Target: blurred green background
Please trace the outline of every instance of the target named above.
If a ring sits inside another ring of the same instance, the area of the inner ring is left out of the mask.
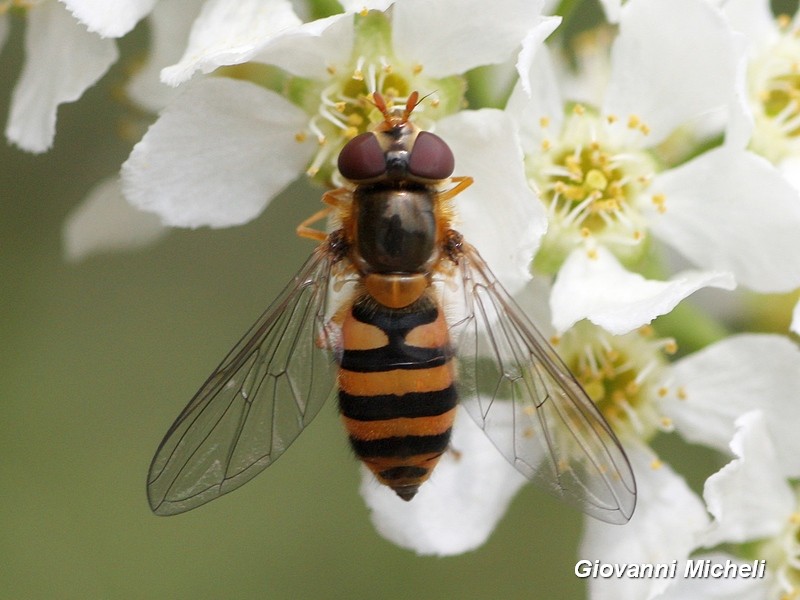
[[[5,146],[0,149],[0,450],[0,520],[0,598],[152,599],[359,598],[582,598],[584,585],[572,575],[583,517],[528,487],[521,492],[485,547],[459,558],[423,558],[389,544],[375,533],[358,491],[359,475],[332,403],[274,467],[241,490],[191,513],[166,519],[152,516],[145,498],[145,476],[149,461],[168,426],[219,360],[279,291],[311,250],[311,243],[295,238],[294,225],[318,208],[320,191],[296,185],[251,225],[225,230],[174,231],[163,241],[144,250],[91,258],[78,264],[67,264],[62,257],[61,230],[65,218],[98,180],[115,172],[131,148],[115,133],[131,114],[112,100],[112,89],[122,81],[121,68],[116,68],[78,103],[60,107],[55,149],[35,157]],[[15,18],[11,36],[0,58],[0,114],[6,115],[11,88],[20,71],[23,23]],[[122,44],[128,54],[145,36],[140,32]]]

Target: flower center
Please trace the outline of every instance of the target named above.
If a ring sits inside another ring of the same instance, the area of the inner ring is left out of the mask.
[[[621,148],[610,138],[609,129],[615,122],[615,118],[603,118],[577,104],[565,120],[560,132],[551,132],[549,119],[539,121],[544,135],[540,152],[527,158],[529,178],[548,210],[548,231],[535,260],[535,268],[546,273],[555,272],[569,253],[578,245],[592,249],[598,243],[607,247],[624,262],[631,262],[642,255],[646,238],[646,223],[638,207],[642,193],[648,186],[655,171],[655,162],[646,152]],[[639,135],[646,135],[647,127],[632,117],[627,124],[628,129]]]
[[[558,342],[559,352],[580,383],[619,436],[632,435],[641,440],[647,441],[659,431],[669,431],[672,427],[671,421],[659,411],[658,400],[671,391],[663,386],[665,367],[668,363],[665,354],[673,353],[676,348],[674,340],[653,338],[653,328],[647,327],[622,336],[614,336],[597,327],[586,322],[582,322],[568,332]]]
[[[754,114],[755,126],[750,148],[775,163],[791,154],[797,153],[800,148],[800,30],[792,26],[788,17],[782,17],[778,19],[781,34],[776,42],[751,61],[748,71],[748,81],[750,104]]]
[[[298,141],[304,141],[308,136],[316,141],[319,147],[307,171],[309,175],[326,183],[339,184],[336,168],[336,158],[344,143],[361,133],[369,130],[384,118],[373,102],[373,94],[378,91],[387,102],[387,106],[404,105],[410,94],[417,90],[424,98],[414,111],[413,119],[422,129],[432,129],[435,120],[461,109],[466,86],[464,79],[459,76],[436,79],[425,76],[423,65],[405,63],[394,56],[391,38],[391,24],[386,14],[376,11],[355,15],[354,49],[350,61],[344,65],[328,65],[329,79],[321,84],[311,85],[305,80],[295,80],[293,84],[299,93],[290,94],[313,115],[308,124],[308,131],[298,134]]]

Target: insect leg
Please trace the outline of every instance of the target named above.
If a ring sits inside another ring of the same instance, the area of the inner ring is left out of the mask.
[[[296,231],[298,236],[321,242],[327,238],[327,232],[315,229],[310,225],[328,217],[330,213],[334,210],[334,207],[328,206],[318,211],[303,221],[297,226]]]
[[[323,194],[322,201],[328,205],[301,222],[296,229],[297,236],[308,238],[320,242],[325,240],[328,235],[326,232],[314,229],[311,225],[329,216],[331,212],[336,209],[342,210],[348,206],[350,201],[350,191],[344,188],[337,188]]]
[[[441,201],[446,201],[456,196],[470,186],[473,182],[473,178],[468,176],[450,177],[451,182],[455,183],[455,186],[445,191],[438,194],[437,198]]]

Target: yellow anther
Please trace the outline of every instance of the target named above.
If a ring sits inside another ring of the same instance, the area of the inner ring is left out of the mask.
[[[596,249],[591,249],[587,251],[587,255],[589,259],[594,260],[598,259],[598,254]]]
[[[338,112],[343,113],[345,110],[347,106],[346,102],[342,101],[339,101],[335,103],[335,107]]]
[[[669,417],[663,416],[660,421],[662,426],[665,428],[672,428],[673,424],[673,422]]]
[[[677,343],[673,340],[668,340],[664,346],[664,350],[666,353],[671,355],[676,353],[678,349],[678,347]]]
[[[664,398],[662,397],[666,397],[669,391],[668,388],[661,386],[657,391],[658,396]]]
[[[658,212],[663,213],[666,211],[666,205],[665,207],[666,198],[664,194],[654,194],[651,199],[653,204],[655,205]]]
[[[555,346],[559,344],[561,339],[559,335],[553,335],[550,337],[550,341],[551,345]]]
[[[299,132],[294,135],[296,141],[300,143],[306,141],[307,137],[307,133],[305,132]]]
[[[598,402],[604,398],[605,392],[604,387],[602,383],[598,381],[593,381],[591,382],[584,383],[584,389],[589,396],[594,402]]]
[[[331,75],[334,75],[336,72],[336,70],[335,66],[331,65],[327,65],[326,67],[326,71]]]
[[[551,148],[551,144],[550,140],[547,139],[543,139],[541,143],[541,148],[543,152],[548,152]]]
[[[633,114],[631,114],[628,119],[628,120],[627,124],[628,128],[634,129],[638,128],[641,124],[641,120],[640,119],[637,115]]]
[[[606,119],[609,124],[612,124],[618,121],[618,117],[616,115],[610,114],[606,116]]]
[[[364,120],[363,116],[358,113],[350,113],[347,118],[347,122],[349,125],[356,126],[363,124]]]
[[[587,174],[585,180],[587,186],[592,189],[598,190],[602,190],[606,188],[608,184],[608,180],[599,169],[591,169]]]
[[[573,108],[572,110],[573,114],[580,116],[584,115],[586,111],[585,107],[584,106],[580,104],[576,104]]]
[[[550,122],[550,118],[545,116],[539,118],[539,124],[541,128],[546,128],[549,126]]]
[[[352,75],[352,79],[358,81],[363,81],[364,78],[363,73],[361,70],[358,69],[354,71]]]
[[[589,228],[587,227],[582,227],[580,230],[580,234],[582,238],[586,239],[590,237],[591,236],[591,232]]]
[[[686,400],[688,396],[686,391],[684,387],[679,387],[677,390],[676,394],[679,400]]]
[[[663,462],[657,458],[655,458],[651,461],[650,465],[651,469],[656,470],[660,470],[663,466]]]
[[[624,403],[627,399],[625,393],[621,390],[616,389],[611,393],[611,397],[612,401],[619,404]]]
[[[421,64],[415,63],[412,67],[412,74],[414,75],[418,75],[423,71],[423,67]]]

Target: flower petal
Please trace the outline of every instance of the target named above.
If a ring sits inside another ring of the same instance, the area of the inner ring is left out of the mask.
[[[559,131],[563,120],[563,101],[552,58],[548,47],[543,44],[530,58],[530,62],[526,73],[520,72],[520,80],[514,88],[507,104],[506,111],[517,124],[523,148],[529,153],[533,154],[539,152],[543,140],[550,131]],[[544,121],[549,123],[547,129],[541,125]],[[531,93],[525,91],[526,81]]]
[[[364,10],[377,10],[384,11],[390,7],[394,2],[394,0],[339,0],[339,4],[341,4],[345,11],[351,13],[360,12]]]
[[[591,519],[587,520],[586,532],[579,553],[581,559],[617,564],[666,563],[684,560],[695,547],[696,535],[706,527],[708,518],[701,500],[669,466],[654,460],[649,449],[639,446],[625,448],[637,478],[638,499],[636,511],[629,523],[623,526],[612,525]],[[593,578],[589,580],[590,597],[620,600],[642,600],[656,597],[666,589],[672,580],[665,578],[613,578]]]
[[[674,584],[658,600],[735,600],[765,598],[769,597],[769,575],[762,579],[740,577],[681,577],[676,579]],[[745,562],[731,555],[720,552],[696,555],[691,558],[696,561],[710,560],[712,564],[725,564],[728,560],[736,564],[745,564]]]
[[[80,261],[91,255],[104,252],[131,249],[149,245],[164,236],[169,231],[161,223],[157,216],[137,210],[128,203],[122,195],[121,182],[117,175],[103,180],[93,188],[84,201],[68,215],[63,228],[63,242],[65,258],[70,261]]]
[[[187,80],[198,70],[208,73],[220,66],[238,64],[248,61],[260,50],[267,41],[282,33],[292,30],[302,24],[289,0],[238,0],[234,2],[227,0],[208,0],[194,23],[184,55],[179,62],[162,70],[162,80],[171,85],[177,85]]]
[[[145,16],[151,12],[157,0],[60,0],[74,16],[88,27],[89,31],[97,33],[103,37],[121,37],[126,34]]]
[[[166,225],[185,227],[222,227],[241,224],[256,217],[272,198],[301,173],[315,148],[311,142],[297,143],[294,135],[305,126],[307,115],[280,96],[247,82],[221,78],[208,78],[194,83],[170,105],[135,147],[122,169],[124,191],[127,199],[138,208],[158,214]]]
[[[790,330],[793,332],[800,335],[800,301],[795,306],[793,310],[792,321],[791,319]]]
[[[545,82],[532,78],[536,70],[534,66],[537,55],[545,50],[544,41],[558,26],[562,21],[561,17],[545,17],[528,32],[522,42],[522,49],[519,54],[516,66],[520,79],[521,86],[527,96],[533,96],[534,81],[536,87],[543,87]]]
[[[622,0],[599,0],[608,22],[614,24],[619,22],[621,16]]]
[[[733,34],[722,15],[703,0],[672,0],[668,2],[654,2],[650,0],[630,0],[622,10],[619,35],[612,48],[612,72],[603,112],[618,116],[623,123],[631,115],[635,115],[649,127],[650,132],[645,140],[649,146],[657,144],[680,125],[711,110],[726,105],[732,93],[735,79],[736,54]]]
[[[688,163],[660,174],[653,180],[652,194],[662,194],[665,199],[663,214],[649,208],[650,227],[660,239],[703,268],[731,271],[738,283],[760,292],[776,292],[792,290],[800,285],[800,195],[766,159],[748,152],[722,147],[705,153]]]
[[[32,152],[43,152],[50,148],[55,134],[56,115],[58,105],[76,100],[91,86],[98,81],[119,56],[115,42],[90,33],[70,15],[62,5],[54,2],[45,2],[32,6],[27,12],[27,30],[25,36],[26,59],[20,78],[14,89],[6,132],[8,139],[23,149]]]
[[[370,509],[373,523],[380,534],[399,546],[427,555],[454,555],[470,551],[483,544],[505,512],[512,497],[527,480],[511,466],[466,413],[460,408],[454,427],[451,446],[453,450],[443,456],[428,482],[424,484],[411,502],[405,502],[386,486],[379,485],[365,468],[361,488],[361,493]]]
[[[658,316],[669,312],[687,296],[704,287],[719,287],[732,290],[735,284],[730,273],[718,272],[684,271],[675,275],[668,281],[648,280],[638,274],[627,271],[605,247],[598,247],[591,256],[585,249],[579,248],[573,251],[560,269],[551,294],[550,303],[554,325],[559,332],[565,331],[581,319],[586,318],[613,334],[621,335],[648,323]]]
[[[172,64],[180,58],[186,46],[192,24],[197,16],[204,0],[160,0],[149,17],[150,31],[150,46],[147,61],[140,70],[136,71],[129,80],[126,90],[131,99],[144,108],[155,113],[161,109],[179,93],[172,87],[164,84],[160,79],[160,72],[166,66]]]
[[[421,65],[428,76],[441,77],[463,73],[478,66],[504,62],[516,50],[529,31],[537,25],[541,18],[542,0],[494,0],[489,11],[484,0],[404,0],[395,4],[392,20],[394,48],[398,57],[408,63]]]
[[[529,187],[524,172],[522,154],[512,121],[504,112],[492,109],[485,109],[478,111],[464,111],[436,122],[436,130],[449,144],[456,158],[456,175],[473,176],[475,183],[454,200],[457,217],[455,226],[480,253],[509,292],[514,293],[531,279],[529,266],[546,228],[545,208]]]
[[[725,129],[725,146],[737,149],[745,149],[750,141],[755,123],[748,93],[747,73],[749,64],[749,60],[745,52],[741,50],[739,60],[736,67],[735,86],[729,102],[727,123]]]
[[[734,432],[735,419],[749,410],[764,410],[767,427],[774,443],[783,473],[787,476],[800,476],[800,438],[796,431],[796,425],[800,420],[800,404],[797,397],[800,386],[800,350],[786,338],[776,335],[741,334],[727,338],[676,362],[672,370],[674,383],[683,387],[682,399],[667,397],[662,400],[662,407],[681,435],[689,441],[713,447],[725,453]]]
[[[750,140],[754,125],[754,120],[748,90],[747,73],[750,61],[755,53],[759,52],[764,44],[772,43],[780,34],[768,0],[727,0],[718,3],[731,26],[742,38],[740,56],[737,67],[736,86],[735,94],[731,100],[730,111],[725,136],[725,144],[737,148],[745,148]]]
[[[761,411],[750,411],[736,420],[736,432],[730,444],[730,448],[736,458],[707,479],[704,489],[704,496],[708,509],[714,520],[702,537],[702,546],[711,547],[724,542],[740,543],[777,535],[784,526],[795,506],[794,495],[780,470],[776,456],[776,452],[769,434],[764,416]]]
[[[307,23],[274,38],[260,48],[254,60],[277,66],[297,76],[325,81],[331,77],[328,68],[346,67],[350,62],[353,46],[354,35],[353,18],[352,14],[338,14]]]
[[[723,2],[719,2],[721,10],[735,31],[743,34],[750,43],[762,43],[771,38],[777,37],[779,31],[768,0],[726,0]]]

